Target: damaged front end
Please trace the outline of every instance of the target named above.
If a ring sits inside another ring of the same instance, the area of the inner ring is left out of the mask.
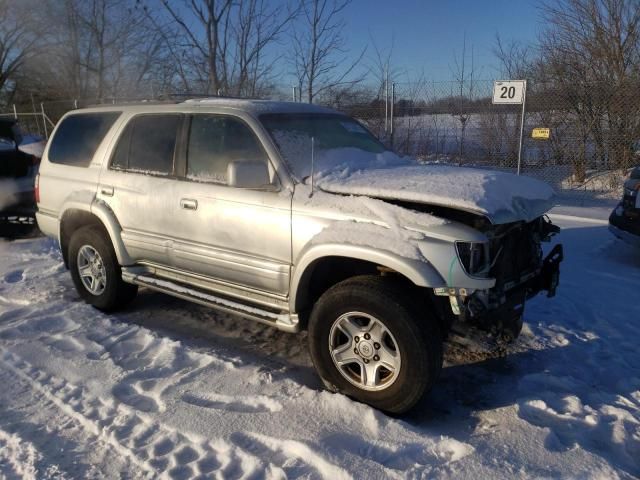
[[[456,248],[459,260],[468,275],[477,278],[495,278],[495,286],[487,290],[474,290],[448,287],[434,289],[434,293],[440,297],[448,297],[452,313],[456,322],[454,329],[480,329],[499,339],[510,340],[518,336],[522,327],[522,318],[526,301],[542,291],[546,291],[548,297],[554,296],[559,282],[559,266],[563,259],[562,244],[555,245],[548,254],[544,256],[541,244],[548,241],[561,230],[544,215],[530,222],[517,222],[508,224],[488,226],[484,232],[489,240],[488,243],[456,242]]]

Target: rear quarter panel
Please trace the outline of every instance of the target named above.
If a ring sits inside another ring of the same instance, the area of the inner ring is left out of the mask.
[[[71,113],[63,117],[54,130],[46,146],[40,166],[39,177],[40,200],[38,204],[38,222],[43,233],[50,236],[59,236],[59,231],[53,231],[54,225],[58,225],[65,211],[70,208],[80,208],[89,211],[96,194],[100,174],[108,156],[112,143],[112,136],[123,120],[122,114],[114,123],[103,138],[88,167],[72,166],[50,162],[49,151],[60,125]]]

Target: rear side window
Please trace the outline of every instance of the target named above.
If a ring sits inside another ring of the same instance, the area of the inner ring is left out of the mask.
[[[182,120],[182,115],[176,114],[166,115],[142,115],[133,118],[126,127],[118,141],[111,164],[111,168],[160,175],[169,175],[173,173],[175,148],[178,131]]]
[[[58,128],[49,148],[48,158],[51,163],[82,167],[89,166],[97,149],[107,132],[122,112],[104,112],[99,113],[74,114],[64,119]]]

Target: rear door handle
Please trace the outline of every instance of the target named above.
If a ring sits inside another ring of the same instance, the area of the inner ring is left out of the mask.
[[[114,188],[109,186],[105,186],[101,187],[101,193],[106,196],[113,196],[114,194]]]
[[[197,200],[191,199],[181,199],[180,204],[181,208],[188,210],[197,210],[197,206],[198,206]]]

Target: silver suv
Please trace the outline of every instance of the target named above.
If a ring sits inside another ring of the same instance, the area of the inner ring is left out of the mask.
[[[554,294],[563,250],[558,245],[544,259],[540,244],[558,231],[543,215],[550,208],[554,193],[545,183],[500,172],[423,164],[391,153],[356,120],[332,110],[306,104],[208,98],[176,104],[111,106],[73,111],[61,119],[45,151],[36,185],[39,229],[59,241],[63,259],[83,300],[107,312],[125,306],[142,286],[239,315],[292,333],[307,329],[311,357],[326,387],[395,414],[410,409],[435,382],[442,366],[442,341],[455,326],[490,331],[497,337],[515,338],[520,331],[525,301],[543,289]]]

